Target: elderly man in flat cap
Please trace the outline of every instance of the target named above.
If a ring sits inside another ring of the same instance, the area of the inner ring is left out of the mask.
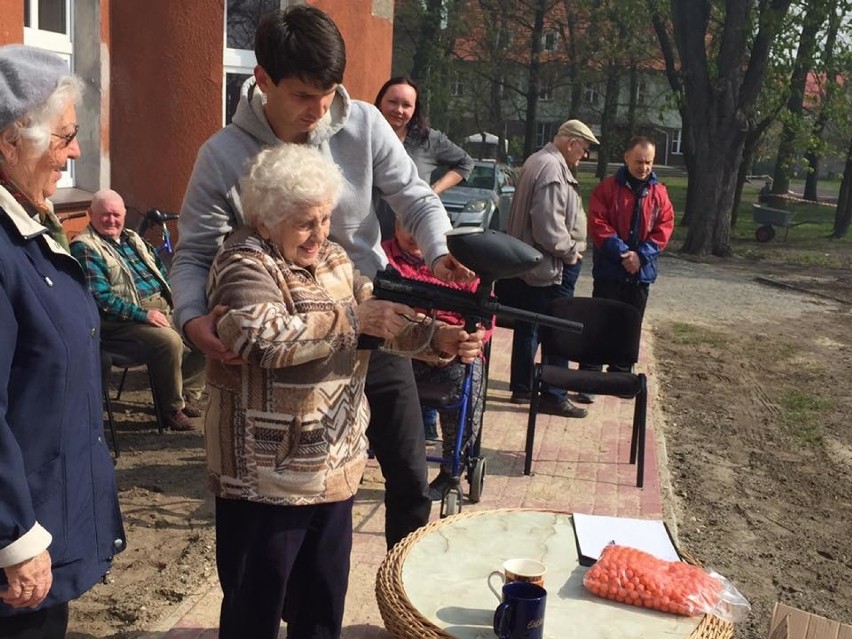
[[[507,232],[539,250],[544,258],[537,267],[515,279],[503,281],[501,292],[511,303],[530,311],[542,313],[555,298],[573,297],[575,284],[580,273],[586,238],[586,219],[577,181],[572,172],[597,139],[591,130],[579,120],[569,120],[561,125],[552,141],[528,158],[524,164],[513,201],[508,221]],[[511,402],[519,404],[529,403],[534,357],[540,341],[537,326],[524,322],[515,322],[510,375]],[[540,412],[566,417],[581,418],[586,416],[586,410],[573,404],[567,397],[564,390],[544,387],[540,401]],[[568,365],[565,361],[543,351],[542,362],[553,365]]]

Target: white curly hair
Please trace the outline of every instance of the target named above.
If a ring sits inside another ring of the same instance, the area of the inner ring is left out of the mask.
[[[240,181],[240,198],[246,223],[256,228],[261,224],[271,229],[289,216],[308,207],[318,206],[331,202],[333,207],[337,200],[344,181],[336,164],[325,156],[316,148],[300,144],[282,144],[261,151],[251,163]]]

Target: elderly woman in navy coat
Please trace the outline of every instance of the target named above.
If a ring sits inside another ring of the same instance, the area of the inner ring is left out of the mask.
[[[103,434],[98,311],[87,290],[82,269],[66,251],[67,243],[49,201],[66,161],[78,157],[76,106],[82,86],[57,56],[21,45],[0,46],[0,638],[64,638],[70,600],[80,596],[105,575],[113,555],[125,547],[113,468]]]

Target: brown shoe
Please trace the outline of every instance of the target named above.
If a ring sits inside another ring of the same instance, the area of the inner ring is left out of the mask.
[[[204,412],[202,408],[195,404],[187,400],[184,407],[182,411],[185,415],[191,418],[197,418],[202,416]]]
[[[191,431],[196,428],[190,419],[182,410],[179,410],[166,418],[166,426],[173,431]]]

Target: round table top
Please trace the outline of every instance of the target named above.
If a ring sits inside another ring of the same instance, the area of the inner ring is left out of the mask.
[[[497,510],[466,513],[430,524],[405,540],[391,553],[380,571],[376,592],[388,630],[395,631],[388,619],[401,604],[406,619],[397,626],[407,628],[419,620],[423,622],[422,632],[412,627],[411,637],[455,637],[459,639],[493,639],[492,622],[494,611],[499,602],[488,586],[486,577],[507,559],[523,557],[538,560],[546,565],[545,587],[548,593],[544,629],[545,639],[606,639],[715,637],[730,636],[728,628],[708,634],[701,632],[702,620],[715,618],[689,618],[616,603],[594,596],[584,588],[582,581],[587,568],[579,565],[571,515],[563,513],[527,510]],[[389,578],[394,585],[383,584],[383,570],[385,574],[397,572]],[[402,589],[401,593],[382,593],[386,590]]]

